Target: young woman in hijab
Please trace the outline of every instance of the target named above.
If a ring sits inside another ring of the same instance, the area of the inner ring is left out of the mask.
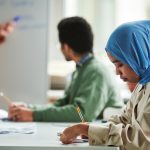
[[[127,105],[121,115],[112,116],[109,121],[107,126],[101,125],[98,126],[85,124],[81,124],[81,123],[65,129],[61,135],[60,140],[64,143],[71,143],[76,137],[80,135],[84,135],[88,136],[90,145],[109,145],[120,146],[121,150],[148,150],[150,146],[150,20],[143,21],[138,21],[124,24],[118,27],[111,35],[105,48],[109,58],[116,68],[116,74],[120,76],[121,79],[127,82],[138,83],[132,94],[130,101],[128,101]]]

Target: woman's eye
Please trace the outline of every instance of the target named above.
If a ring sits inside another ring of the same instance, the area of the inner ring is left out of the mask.
[[[118,64],[118,67],[122,67],[124,65],[122,64]]]
[[[122,67],[123,64],[121,63],[116,63],[116,65],[115,63],[116,67]]]

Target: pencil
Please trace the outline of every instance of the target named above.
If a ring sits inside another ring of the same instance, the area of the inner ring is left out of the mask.
[[[76,109],[82,122],[83,124],[85,121],[82,114],[80,109],[78,105],[76,108]]]
[[[0,92],[0,95],[5,101],[8,105],[11,105],[12,101],[9,97],[5,96],[3,92]]]

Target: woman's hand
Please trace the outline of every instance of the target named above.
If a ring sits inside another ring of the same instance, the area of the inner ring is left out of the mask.
[[[81,124],[77,124],[67,128],[64,130],[60,137],[60,141],[62,141],[62,143],[67,144],[69,144],[73,142],[73,139],[74,141],[77,137],[78,136],[83,135],[88,136],[88,131],[89,125],[84,123],[79,123]]]

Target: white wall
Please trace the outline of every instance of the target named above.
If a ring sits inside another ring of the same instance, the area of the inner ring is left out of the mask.
[[[0,0],[0,21],[5,22],[9,21],[15,16],[21,16],[21,20],[17,24],[15,31],[8,38],[5,44],[1,45],[0,50],[0,91],[1,91],[15,101],[23,101],[29,103],[46,103],[46,95],[48,83],[47,72],[47,62],[48,40],[48,17],[49,11],[48,13],[49,1],[47,0],[12,0],[14,1],[6,0]],[[0,108],[2,108],[4,104],[0,103]]]

